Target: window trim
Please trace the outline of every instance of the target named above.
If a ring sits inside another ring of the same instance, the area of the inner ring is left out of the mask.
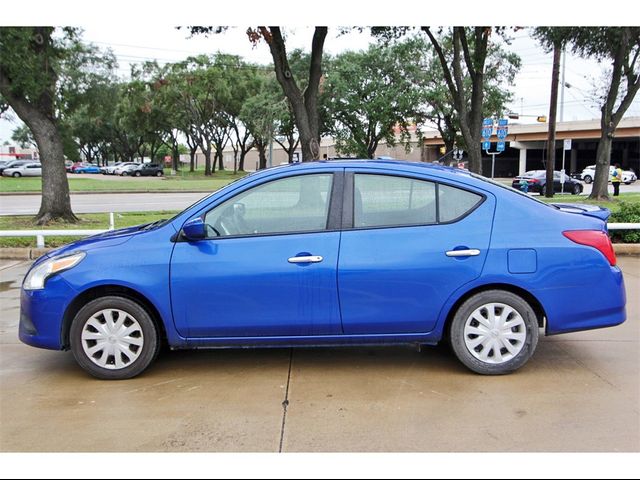
[[[345,171],[345,185],[343,201],[344,206],[343,213],[343,221],[342,230],[347,231],[374,230],[396,228],[409,228],[455,224],[470,215],[486,201],[488,195],[466,187],[444,181],[416,176],[403,172],[396,173],[371,171]],[[370,175],[385,176],[429,182],[435,184],[436,200],[436,222],[426,223],[354,227],[354,211],[355,203],[354,199],[355,189],[355,174],[360,175]],[[443,222],[440,221],[440,204],[439,191],[440,185],[442,185],[466,191],[482,197],[474,206],[463,214],[449,221]]]
[[[331,193],[327,213],[327,220],[325,224],[325,228],[320,230],[275,232],[237,235],[234,235],[204,238],[198,241],[218,241],[230,239],[239,239],[282,236],[314,234],[323,233],[336,232],[341,230],[340,220],[342,216],[342,205],[339,199],[343,196],[344,182],[344,169],[327,171],[299,173],[295,175],[280,176],[276,178],[272,178],[258,184],[248,186],[248,188],[236,192],[207,209],[198,215],[190,218],[195,218],[200,217],[203,221],[208,213],[233,198],[257,187],[263,186],[276,181],[311,175],[331,175]],[[182,226],[175,242],[190,242],[183,236]]]

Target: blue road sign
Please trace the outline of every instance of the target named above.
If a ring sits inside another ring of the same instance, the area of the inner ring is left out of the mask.
[[[493,119],[491,118],[484,118],[483,121],[483,126],[493,126]]]
[[[505,143],[504,141],[501,141],[497,142],[497,151],[499,152],[503,152],[505,149]]]
[[[483,128],[481,133],[483,138],[485,139],[489,139],[491,137],[492,133],[492,127],[486,127],[484,128]]]
[[[507,126],[508,124],[508,119],[499,119],[498,122],[498,126]]]
[[[490,150],[491,146],[491,142],[489,141],[483,141],[482,144],[482,149],[487,151]]]
[[[505,127],[498,127],[496,131],[496,136],[497,134],[498,139],[503,140],[506,138],[508,131],[509,130]]]

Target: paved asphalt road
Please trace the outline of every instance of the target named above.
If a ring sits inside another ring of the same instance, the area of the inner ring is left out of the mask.
[[[72,207],[75,213],[121,212],[136,211],[181,210],[192,204],[208,193],[123,193],[81,194],[71,195]],[[35,215],[40,208],[40,195],[0,195],[0,215]],[[640,192],[640,181],[630,186],[622,185],[621,192]],[[586,194],[591,193],[591,185],[584,185]],[[562,195],[557,195],[557,201],[562,202]],[[129,178],[130,182],[138,179]],[[611,186],[610,193],[614,193]],[[111,177],[104,177],[111,180]]]
[[[87,376],[75,363],[71,353],[40,350],[21,344],[17,338],[19,286],[29,264],[0,261],[0,452],[122,451],[288,451],[333,451],[511,452],[640,451],[640,258],[620,257],[629,298],[627,323],[615,328],[541,338],[536,354],[522,370],[507,376],[485,377],[469,373],[445,347],[425,349],[422,353],[404,347],[201,351],[165,352],[146,373],[135,379],[118,382],[99,381]],[[497,471],[505,470],[498,460]]]
[[[75,213],[120,212],[137,211],[182,210],[206,195],[206,193],[145,193],[123,194],[85,194],[71,195],[72,208]],[[2,195],[0,199],[0,215],[27,215],[36,214],[40,206],[40,195]]]

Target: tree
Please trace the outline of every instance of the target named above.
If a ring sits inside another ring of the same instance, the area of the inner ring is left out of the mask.
[[[331,130],[337,140],[338,150],[344,153],[353,153],[362,158],[374,158],[379,143],[383,140],[391,147],[397,144],[396,132],[400,133],[407,148],[410,143],[409,124],[420,122],[424,114],[423,106],[428,86],[421,83],[424,79],[422,70],[416,61],[421,56],[425,43],[420,39],[412,38],[392,45],[372,45],[366,51],[356,52],[346,52],[337,56],[329,65],[323,87],[324,91],[323,95],[331,117],[336,122],[332,124]]]
[[[256,30],[249,29],[248,34],[255,44],[262,37],[269,46],[274,63],[276,77],[290,103],[292,109],[299,134],[302,151],[302,161],[311,161],[319,158],[320,149],[319,145],[320,135],[320,118],[318,108],[318,98],[320,81],[322,76],[322,61],[324,42],[328,31],[327,27],[315,27],[312,44],[307,86],[302,91],[292,71],[287,54],[285,41],[280,27],[273,26],[271,27],[260,27]]]
[[[423,83],[426,89],[426,101],[429,107],[426,114],[426,118],[435,124],[440,133],[445,144],[445,150],[450,153],[456,146],[468,150],[464,137],[461,134],[460,117],[456,109],[449,89],[446,84],[442,82],[443,74],[440,61],[434,49],[425,47],[425,54],[421,57],[425,65],[424,71],[425,79]],[[487,57],[485,70],[483,104],[483,118],[495,116],[502,116],[506,105],[511,101],[513,95],[509,88],[522,64],[520,58],[517,54],[504,50],[499,44],[493,43],[488,46],[489,51]],[[453,55],[453,46],[451,41],[443,41],[442,47],[446,57],[452,61]],[[464,78],[465,97],[469,98],[473,87],[470,76]]]
[[[11,139],[15,142],[22,148],[26,148],[33,147],[37,148],[37,143],[34,138],[28,126],[23,124],[15,129],[12,134]]]
[[[445,81],[453,100],[453,104],[461,120],[460,125],[461,132],[466,144],[469,155],[469,166],[471,171],[481,174],[482,170],[481,129],[483,117],[483,109],[485,70],[491,27],[454,27],[444,36],[435,36],[430,27],[422,27],[432,44],[440,61]],[[451,38],[453,50],[453,57],[450,63],[443,49],[443,42],[447,37]],[[465,87],[465,79],[468,75],[471,82],[470,95]]]
[[[549,45],[556,38],[561,38],[574,54],[594,58],[602,62],[610,62],[609,81],[601,102],[601,133],[596,154],[596,171],[590,200],[609,200],[607,192],[612,141],[615,135],[616,128],[630,106],[640,87],[640,65],[638,61],[640,54],[640,27],[552,27],[536,29],[535,34],[544,44]]]
[[[53,37],[54,27],[4,27],[0,31],[0,95],[30,129],[38,146],[42,168],[42,196],[40,209],[35,218],[36,224],[45,224],[53,220],[62,220],[68,222],[76,222],[77,218],[72,211],[70,202],[69,189],[64,162],[64,147],[59,128],[59,99],[58,92],[60,75],[70,51],[79,45],[74,28],[62,28],[62,38]]]

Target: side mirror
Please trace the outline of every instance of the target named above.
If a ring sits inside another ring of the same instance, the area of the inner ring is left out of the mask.
[[[202,218],[196,217],[186,222],[182,228],[183,234],[189,241],[197,241],[206,238],[206,228]]]

